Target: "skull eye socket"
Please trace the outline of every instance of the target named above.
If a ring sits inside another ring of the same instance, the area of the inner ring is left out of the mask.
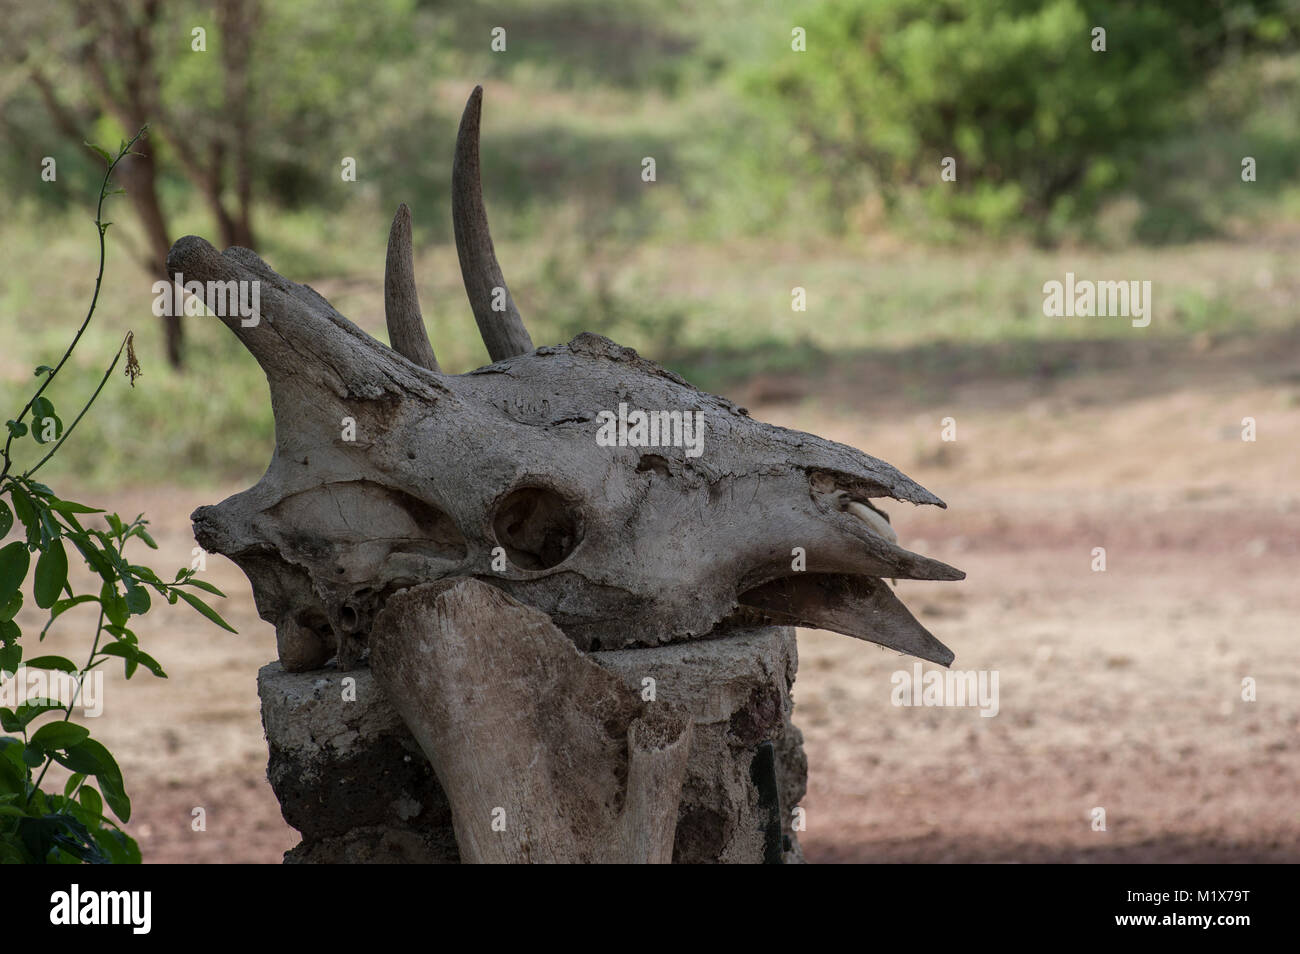
[[[576,548],[582,539],[582,523],[580,513],[568,500],[550,489],[538,487],[520,487],[508,494],[498,506],[493,521],[493,528],[498,542],[503,546],[510,561],[518,568],[528,570],[544,570],[560,565]]]

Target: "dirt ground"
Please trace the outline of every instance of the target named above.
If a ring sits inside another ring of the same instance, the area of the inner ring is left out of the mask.
[[[1300,861],[1300,665],[1295,648],[1300,606],[1300,335],[1290,334],[1250,340],[1056,345],[1034,366],[1003,374],[995,355],[914,376],[909,355],[845,361],[819,377],[764,378],[731,393],[757,417],[843,441],[896,464],[948,502],[948,511],[897,504],[889,508],[903,544],[967,570],[964,583],[899,583],[901,598],[956,655],[955,669],[998,671],[1001,708],[991,719],[970,708],[904,708],[891,705],[891,672],[912,669],[913,660],[837,634],[801,630],[795,718],[805,735],[810,771],[803,842],[809,861]],[[130,828],[150,862],[276,862],[295,842],[265,779],[266,755],[255,688],[256,670],[275,656],[273,631],[256,617],[247,583],[233,564],[213,556],[207,577],[231,595],[220,609],[241,635],[222,634],[185,609],[159,609],[136,626],[143,645],[170,671],[166,681],[110,674],[106,711],[92,730],[119,756],[136,809]],[[161,552],[151,563],[167,571],[190,560],[189,511],[242,488],[206,491],[159,489],[124,493],[107,502],[124,514],[148,511]],[[956,442],[939,439],[944,417],[956,419]],[[58,633],[46,640],[51,652],[79,643]],[[1242,701],[1242,679],[1257,683],[1257,702]],[[1256,419],[1257,441],[1241,440],[1245,417]],[[206,809],[206,832],[190,828],[195,807]],[[1093,571],[1093,548],[1105,547],[1107,569]],[[61,632],[74,631],[79,608],[63,618]],[[1096,808],[1105,809],[1105,832],[1091,824]]]

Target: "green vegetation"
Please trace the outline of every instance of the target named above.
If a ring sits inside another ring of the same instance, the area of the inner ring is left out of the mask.
[[[65,423],[50,397],[63,389],[51,387],[67,367],[95,313],[105,262],[105,235],[111,223],[103,218],[105,199],[122,191],[107,188],[116,168],[138,140],[143,130],[122,144],[116,156],[92,145],[107,165],[100,187],[95,221],[99,239],[98,272],[86,316],[55,364],[36,366],[30,396],[6,423],[7,434],[0,450],[0,540],[14,529],[21,538],[0,547],[0,678],[16,697],[13,707],[0,705],[0,863],[140,863],[138,844],[119,826],[130,820],[131,804],[117,760],[83,725],[69,721],[75,706],[93,707],[86,685],[102,664],[121,659],[128,681],[141,667],[162,679],[167,676],[158,662],[142,649],[128,622],[152,609],[150,588],[172,605],[181,599],[217,625],[235,632],[188,587],[223,596],[220,590],[181,567],[169,583],[149,567],[128,562],[124,551],[132,539],[157,550],[141,515],[127,522],[114,513],[104,514],[105,530],[93,526],[105,512],[61,497],[34,476],[61,452],[126,354],[124,369],[132,384],[137,370],[130,332],[123,338],[93,393]],[[81,665],[61,655],[33,655],[32,632],[24,633],[17,620],[30,570],[32,600],[49,618],[35,638],[39,643],[64,613],[86,603],[98,606],[98,621],[90,637],[87,659]],[[75,594],[69,575],[69,548],[102,580],[97,592]],[[57,764],[71,772],[60,794],[42,788],[50,768]],[[39,458],[27,468],[16,466],[14,450],[33,445]],[[95,707],[102,709],[102,697],[97,691]]]
[[[996,238],[1030,226],[1039,241],[1054,240],[1092,219],[1101,203],[1130,183],[1150,148],[1190,122],[1192,106],[1216,65],[1250,52],[1293,48],[1300,35],[1296,5],[1287,0],[1220,7],[1206,4],[1134,2],[1089,3],[1085,0],[844,0],[808,6],[800,23],[807,32],[808,53],[754,66],[746,86],[795,134],[795,158],[813,180],[823,183],[828,209],[843,209],[872,191],[881,195],[896,220],[921,220],[945,239],[960,225]],[[939,171],[945,156],[954,160],[955,181],[941,182]]]

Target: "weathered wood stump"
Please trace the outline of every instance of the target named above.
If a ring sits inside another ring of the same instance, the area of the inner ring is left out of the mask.
[[[801,735],[792,722],[791,690],[797,665],[794,630],[783,627],[755,627],[723,638],[654,648],[589,653],[589,657],[640,694],[650,677],[658,699],[691,711],[692,738],[677,816],[671,859],[676,863],[802,861],[796,833],[791,830],[792,811],[805,793],[806,767]],[[303,835],[301,843],[286,855],[286,862],[454,863],[460,860],[448,801],[427,758],[368,668],[291,673],[273,662],[259,672],[259,691],[270,752],[268,773],[286,820]],[[353,679],[354,692],[346,692],[345,679]]]

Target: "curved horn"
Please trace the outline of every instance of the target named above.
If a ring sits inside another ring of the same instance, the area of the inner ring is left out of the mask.
[[[463,280],[478,327],[493,362],[534,350],[534,346],[508,290],[494,251],[482,197],[479,155],[479,139],[482,87],[476,86],[468,101],[459,127],[452,176],[452,210],[455,236]],[[500,288],[505,307],[503,311],[494,310],[492,306]]]
[[[412,224],[409,208],[403,202],[398,208],[393,221],[388,242],[384,284],[385,317],[389,338],[393,349],[414,363],[436,372],[440,370],[421,315],[413,270]]]

